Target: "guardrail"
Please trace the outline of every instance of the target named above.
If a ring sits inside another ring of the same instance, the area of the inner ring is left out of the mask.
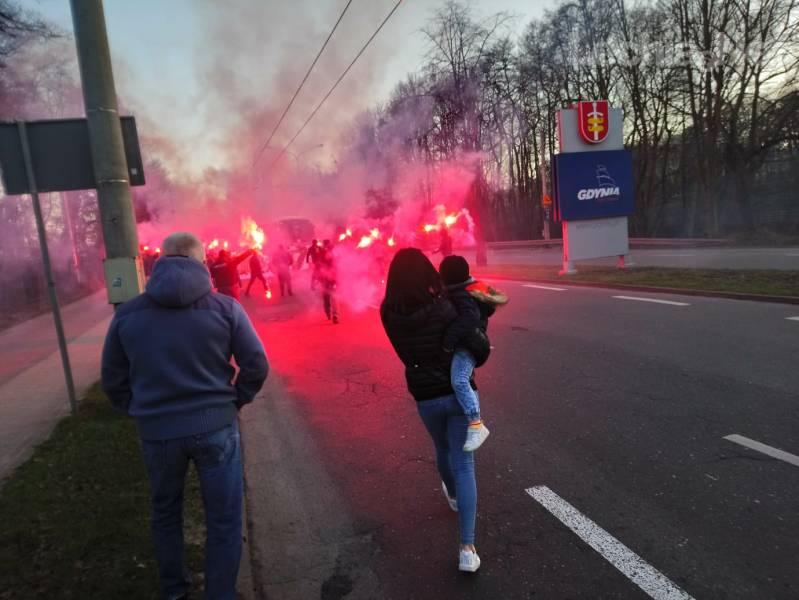
[[[660,247],[679,248],[716,247],[728,244],[728,240],[722,239],[694,238],[630,238],[630,248],[651,248]],[[562,247],[562,239],[552,239],[550,240],[522,240],[491,242],[487,244],[488,248],[494,250]],[[464,249],[474,249],[474,247],[465,247]]]

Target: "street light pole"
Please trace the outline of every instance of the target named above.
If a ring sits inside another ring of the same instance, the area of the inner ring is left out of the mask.
[[[546,241],[550,239],[550,220],[551,200],[548,193],[549,185],[548,187],[545,154],[545,148],[546,140],[544,132],[542,128],[540,135],[540,147],[539,151],[540,163],[541,197],[544,210],[543,237]]]
[[[121,303],[141,293],[143,285],[143,273],[138,252],[138,242],[135,219],[131,197],[127,161],[124,148],[103,9],[102,0],[70,0],[89,134],[106,255],[104,263],[107,289],[110,303]]]

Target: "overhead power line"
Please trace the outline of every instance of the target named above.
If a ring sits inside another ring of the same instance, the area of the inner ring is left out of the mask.
[[[386,24],[396,11],[402,2],[402,0],[398,0],[392,9],[357,54],[353,60],[336,81],[327,93],[311,113],[297,132],[271,163],[269,168],[272,168],[280,159],[314,117],[336,88],[345,77],[360,57]]]
[[[260,148],[257,153],[252,164],[254,168],[264,151],[269,145],[275,134],[303,87],[336,30],[351,4],[353,0],[349,0],[339,16],[337,20],[307,71],[305,75],[279,119],[273,128],[268,138]]]

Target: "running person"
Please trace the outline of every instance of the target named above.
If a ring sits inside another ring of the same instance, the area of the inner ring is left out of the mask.
[[[330,240],[324,240],[319,259],[319,271],[318,278],[322,288],[323,305],[325,313],[328,319],[332,320],[333,324],[338,324],[339,320],[337,303],[335,295],[337,284],[337,274],[336,267],[333,255],[333,248]]]
[[[315,286],[319,279],[319,263],[323,250],[317,239],[313,239],[311,246],[307,250],[305,258],[305,262],[310,264],[312,268],[310,287],[312,291],[315,290]]]
[[[254,282],[258,280],[262,283],[265,292],[269,290],[268,284],[264,276],[263,268],[261,262],[260,257],[258,252],[254,252],[249,260],[250,272],[250,280],[244,295],[250,296],[250,291]]]

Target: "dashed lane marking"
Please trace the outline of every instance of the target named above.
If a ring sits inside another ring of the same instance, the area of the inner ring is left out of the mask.
[[[792,317],[787,317],[786,320],[795,321],[799,321],[799,316],[796,316]]]
[[[678,587],[659,571],[650,565],[638,555],[599,526],[546,486],[536,486],[526,490],[527,493],[635,584],[654,600],[694,600],[691,596]]]
[[[799,456],[784,451],[767,445],[752,439],[736,434],[732,434],[722,438],[729,441],[746,447],[793,465],[799,467]]]
[[[635,301],[655,303],[668,305],[679,306],[690,306],[690,304],[688,303],[672,301],[656,299],[652,298],[634,297],[626,296],[612,296],[616,299]]]
[[[554,291],[567,291],[567,288],[561,288],[548,286],[529,284],[525,284],[521,287],[529,288],[545,290]]]

